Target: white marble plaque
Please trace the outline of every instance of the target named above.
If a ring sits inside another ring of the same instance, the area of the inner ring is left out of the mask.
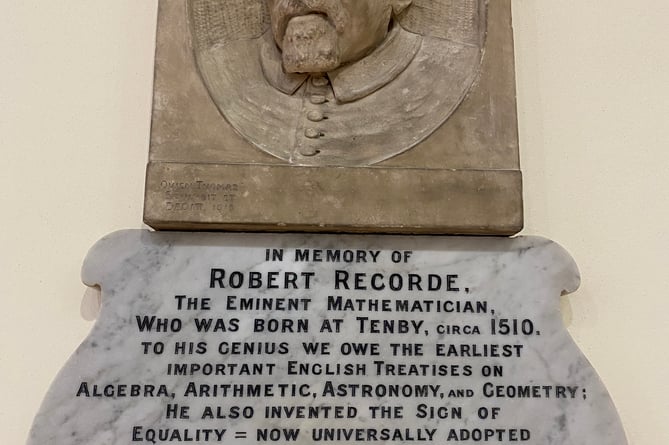
[[[93,330],[59,374],[35,419],[28,445],[127,445],[133,443],[336,444],[389,443],[461,444],[522,442],[537,445],[622,445],[628,443],[611,400],[596,373],[565,330],[559,311],[559,295],[576,290],[580,277],[572,258],[558,244],[539,238],[402,237],[209,234],[122,231],[102,239],[91,250],[82,269],[85,284],[102,286],[102,309]]]

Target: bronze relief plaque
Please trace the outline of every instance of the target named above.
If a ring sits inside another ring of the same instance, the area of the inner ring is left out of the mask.
[[[157,229],[299,230],[318,231],[508,234],[522,228],[521,174],[519,169],[510,1],[460,0],[187,0],[160,0],[152,130],[145,203],[145,222]]]

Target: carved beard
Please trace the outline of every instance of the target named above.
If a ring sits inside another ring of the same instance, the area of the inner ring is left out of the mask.
[[[284,71],[292,73],[304,73],[325,72],[335,69],[341,64],[338,46],[338,33],[334,25],[322,14],[310,14],[291,18],[286,28],[282,44],[282,52]]]
[[[310,73],[317,72],[325,72],[338,67],[341,63],[340,51],[338,44],[338,36],[343,33],[350,18],[346,9],[342,7],[340,1],[326,0],[273,0],[271,8],[272,25],[275,38],[283,53],[283,65],[286,72]]]

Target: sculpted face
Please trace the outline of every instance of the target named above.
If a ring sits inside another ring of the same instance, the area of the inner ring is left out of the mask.
[[[393,13],[398,14],[410,4],[412,0],[268,0],[274,38],[278,46],[282,51],[285,72],[325,72],[333,70],[341,65],[361,59],[368,54],[385,39]]]

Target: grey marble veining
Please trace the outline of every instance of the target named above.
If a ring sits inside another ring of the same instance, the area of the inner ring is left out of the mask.
[[[627,444],[619,418],[603,384],[564,328],[559,311],[559,295],[577,290],[580,274],[570,256],[554,242],[539,238],[404,237],[157,233],[136,230],[113,233],[93,246],[82,268],[85,284],[102,286],[102,310],[91,333],[66,364],[49,391],[36,418],[27,444],[32,445],[117,445],[133,443],[230,443],[295,442],[476,443],[480,442],[570,445]]]

